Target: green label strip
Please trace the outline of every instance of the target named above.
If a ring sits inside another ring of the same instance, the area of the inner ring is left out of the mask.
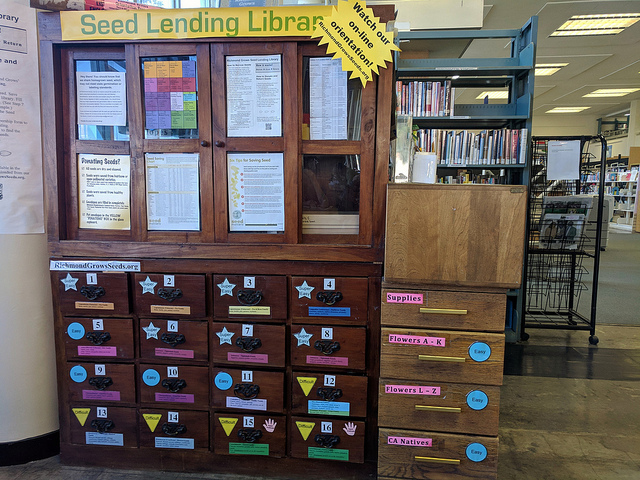
[[[345,461],[349,461],[349,450],[343,449],[330,449],[319,447],[308,447],[308,458],[319,459],[334,460]]]

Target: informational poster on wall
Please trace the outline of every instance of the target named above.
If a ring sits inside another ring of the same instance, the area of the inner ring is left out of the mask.
[[[79,228],[114,230],[130,230],[130,183],[131,175],[129,155],[110,155],[78,154],[79,203]]]
[[[278,137],[282,135],[282,68],[280,55],[270,55],[266,56],[226,56],[227,108],[227,137]]]
[[[348,73],[342,70],[341,61],[323,57],[317,57],[309,59],[310,96],[310,140],[347,140],[347,89]]]
[[[126,81],[124,72],[92,72],[76,71],[78,125],[87,125],[126,126]]]
[[[29,234],[44,233],[41,135],[40,130],[40,99],[38,82],[33,80],[39,78],[35,10],[13,2],[3,2],[0,13],[0,234]]]
[[[200,231],[199,174],[199,155],[194,153],[190,154],[165,154],[149,153],[145,155],[146,171],[147,211],[147,230],[163,230],[172,231],[177,230]]]
[[[283,153],[229,153],[227,157],[228,161],[228,190],[229,224],[231,232],[265,232],[272,233],[284,231],[284,182]]]

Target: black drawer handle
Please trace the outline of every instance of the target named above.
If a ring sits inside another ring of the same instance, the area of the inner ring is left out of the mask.
[[[333,305],[339,302],[343,299],[343,294],[339,291],[321,291],[316,294],[316,299],[324,303],[329,306]]]
[[[315,442],[324,448],[333,448],[340,443],[340,437],[336,435],[324,434],[317,434],[314,438]]]
[[[183,334],[175,333],[168,333],[166,332],[161,335],[161,341],[171,346],[171,347],[175,347],[186,342],[186,338]]]
[[[80,294],[84,296],[91,301],[95,300],[105,295],[106,293],[105,289],[100,286],[83,286],[80,290]]]
[[[325,355],[330,355],[340,350],[340,343],[336,341],[326,340],[317,340],[314,344],[314,348],[318,350]]]
[[[174,436],[186,433],[187,429],[186,425],[182,424],[174,424],[164,423],[162,426],[162,432],[169,436]]]
[[[344,392],[339,388],[323,387],[317,388],[317,395],[321,398],[326,401],[334,401],[342,397]]]
[[[100,433],[104,433],[108,432],[114,428],[115,428],[115,424],[112,420],[106,419],[95,419],[91,421],[90,427]]]
[[[238,337],[236,340],[236,346],[240,347],[244,352],[250,352],[259,348],[263,345],[260,338],[252,337]]]
[[[262,291],[258,290],[246,289],[242,289],[237,292],[237,300],[242,304],[248,306],[254,306],[259,304],[263,297]]]
[[[90,377],[88,383],[96,389],[102,391],[106,389],[110,386],[113,385],[113,381],[111,377],[105,376],[101,376],[99,377]]]
[[[161,298],[168,301],[168,302],[172,302],[177,299],[181,298],[183,295],[182,291],[179,289],[160,288],[157,295]]]
[[[256,384],[244,383],[239,383],[234,386],[234,395],[242,400],[251,400],[257,397],[260,391],[260,386]]]
[[[241,428],[238,432],[238,437],[245,442],[250,443],[254,443],[258,441],[262,436],[262,431],[259,429],[255,429]]]
[[[85,338],[91,342],[94,346],[99,346],[111,340],[111,336],[109,332],[99,332],[91,331],[87,333]]]
[[[184,379],[164,379],[161,384],[165,389],[172,393],[176,393],[188,386]]]

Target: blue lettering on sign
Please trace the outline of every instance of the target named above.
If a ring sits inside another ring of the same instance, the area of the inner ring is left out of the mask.
[[[75,340],[79,340],[83,338],[85,334],[85,330],[82,324],[81,324],[77,322],[73,322],[68,326],[67,333],[69,337]]]
[[[468,393],[466,399],[467,405],[473,410],[481,410],[485,408],[488,404],[488,397],[483,391],[479,390],[475,390]]]
[[[73,381],[77,383],[81,383],[85,381],[87,377],[87,373],[85,368],[79,365],[75,365],[77,366],[72,367],[70,371],[70,376]]]
[[[477,362],[483,362],[489,359],[491,355],[491,349],[487,343],[481,342],[474,342],[469,348],[469,354],[472,359]]]
[[[215,377],[214,382],[216,387],[220,390],[224,391],[230,389],[233,384],[233,380],[231,375],[225,372],[219,372]]]
[[[149,369],[145,370],[142,376],[143,382],[148,386],[152,387],[157,385],[160,381],[160,374],[154,369]]]
[[[350,317],[350,307],[309,307],[309,316],[314,317],[318,316],[325,317]]]
[[[484,460],[487,456],[487,450],[485,446],[479,443],[472,443],[467,446],[466,451],[466,455],[468,459],[474,462],[480,462]]]

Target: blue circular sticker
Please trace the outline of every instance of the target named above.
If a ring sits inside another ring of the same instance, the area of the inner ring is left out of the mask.
[[[484,460],[487,456],[487,450],[485,446],[479,443],[472,443],[467,446],[466,451],[466,455],[468,459],[474,462],[480,462]]]
[[[149,369],[145,370],[142,376],[143,382],[147,385],[151,387],[156,386],[160,381],[160,374],[154,369]]]
[[[489,359],[491,355],[491,349],[487,343],[481,342],[474,342],[469,348],[469,354],[472,359],[477,362],[483,362]]]
[[[488,397],[483,391],[479,390],[475,390],[467,393],[466,400],[467,404],[471,409],[476,410],[481,410],[485,408],[488,404]]]
[[[219,372],[215,377],[214,382],[216,387],[221,390],[226,390],[230,389],[233,384],[233,380],[230,374],[223,372]]]
[[[77,383],[81,383],[85,381],[87,377],[87,372],[85,368],[79,365],[75,365],[77,366],[72,367],[70,371],[70,376],[73,381]]]
[[[69,337],[75,340],[79,340],[83,338],[85,334],[85,330],[82,324],[81,324],[77,322],[73,322],[68,326],[67,333]]]

